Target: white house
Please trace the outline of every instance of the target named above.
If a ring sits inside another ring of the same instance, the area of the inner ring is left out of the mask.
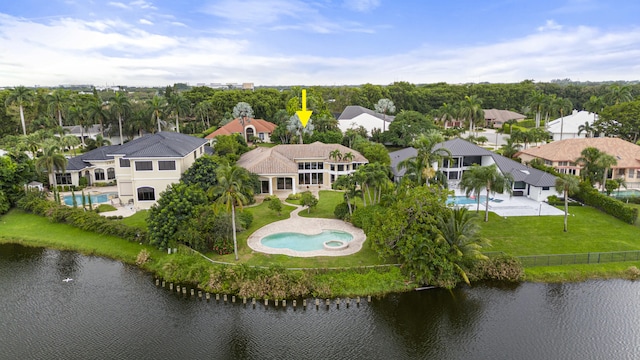
[[[550,121],[547,128],[551,134],[554,141],[576,138],[585,138],[587,134],[584,130],[579,134],[579,127],[587,122],[591,127],[597,118],[597,114],[584,111],[573,110],[572,114]]]
[[[388,130],[390,123],[394,120],[394,116],[381,114],[361,106],[347,106],[338,118],[338,126],[343,133],[347,131],[348,129],[357,128],[361,126],[367,130],[368,136],[372,136],[372,131],[376,128],[382,131]]]
[[[444,160],[439,170],[443,172],[448,180],[449,188],[457,188],[462,175],[467,169],[475,164],[482,166],[496,165],[503,174],[512,174],[514,182],[512,186],[513,196],[523,196],[538,201],[546,200],[547,196],[556,195],[555,184],[556,177],[543,171],[527,166],[478,146],[460,138],[455,138],[436,145],[436,149],[445,148],[450,151],[452,157]],[[405,159],[416,156],[417,152],[413,147],[390,152],[392,171],[397,182],[404,175],[404,171],[398,168],[398,163]]]

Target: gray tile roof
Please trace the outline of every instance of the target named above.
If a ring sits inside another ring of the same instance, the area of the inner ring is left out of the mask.
[[[149,134],[124,144],[119,148],[114,150],[110,155],[124,155],[124,158],[139,158],[162,157],[176,157],[180,158],[185,156],[199,147],[207,143],[207,140],[179,133],[171,132],[161,132],[153,134]]]
[[[529,167],[513,160],[490,151],[460,138],[455,138],[436,145],[435,149],[444,148],[449,150],[452,156],[491,156],[498,167],[504,174],[508,173],[512,175],[515,181],[522,181],[531,185],[541,187],[545,186],[554,187],[555,185],[556,177],[543,171]],[[414,148],[406,148],[390,153],[392,170],[395,176],[400,176],[404,175],[404,170],[399,170],[397,165],[401,161],[411,157],[416,156],[417,152]]]
[[[346,107],[340,115],[338,120],[349,120],[355,118],[355,117],[364,113],[374,116],[380,119],[385,120],[385,116],[372,110],[366,108],[361,106],[350,105]],[[386,115],[386,122],[391,122],[394,120],[395,116],[390,115]]]
[[[90,166],[91,166],[90,161],[104,161],[114,159],[110,154],[121,145],[112,145],[110,146],[103,146],[77,156],[72,158],[68,159],[68,163],[66,169],[71,170],[78,171]]]

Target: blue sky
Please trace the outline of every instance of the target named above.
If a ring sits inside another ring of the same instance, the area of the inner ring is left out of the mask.
[[[581,81],[640,80],[640,0],[505,0],[499,1],[445,0],[163,0],[159,1],[143,0],[22,0],[0,2],[0,86],[77,84],[161,86],[177,83],[233,83],[252,82],[257,85],[354,85],[368,83],[387,85],[395,81],[418,83],[519,82],[526,79],[538,81],[567,78]]]

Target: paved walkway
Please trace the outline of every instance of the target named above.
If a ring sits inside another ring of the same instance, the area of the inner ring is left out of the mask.
[[[298,208],[291,212],[289,219],[278,221],[264,226],[253,233],[247,240],[248,246],[255,251],[270,254],[282,254],[297,257],[340,256],[350,255],[360,251],[366,238],[363,230],[341,220],[332,219],[310,218],[301,217],[297,214],[305,208],[298,206]],[[348,243],[348,247],[340,250],[326,250],[326,249],[302,252],[289,249],[279,249],[263,246],[260,241],[264,237],[271,234],[283,232],[296,232],[308,235],[320,234],[324,230],[337,230],[347,232],[353,236],[353,240]]]

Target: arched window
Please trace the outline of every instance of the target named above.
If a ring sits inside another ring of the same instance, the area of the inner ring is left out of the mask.
[[[112,180],[115,179],[115,169],[113,168],[108,168],[107,171],[107,178],[108,180]]]
[[[137,189],[138,199],[138,201],[155,201],[155,192],[154,188],[150,187],[141,187]]]
[[[94,172],[95,180],[98,181],[105,180],[105,173],[103,169],[96,169]]]
[[[247,142],[251,142],[253,137],[254,137],[255,133],[253,128],[252,127],[248,127],[245,129],[246,135],[246,140]]]

